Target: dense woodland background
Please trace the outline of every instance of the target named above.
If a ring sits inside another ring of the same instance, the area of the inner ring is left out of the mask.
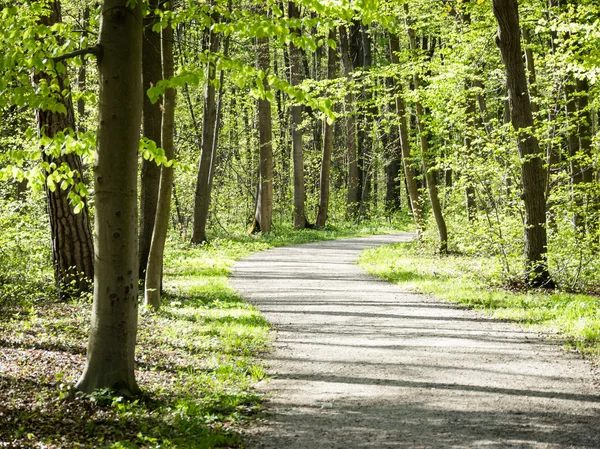
[[[466,305],[502,308],[532,324],[549,320],[570,338],[594,348],[600,340],[599,290],[600,240],[599,139],[600,9],[595,0],[267,0],[203,0],[199,1],[123,0],[0,0],[0,343],[4,358],[0,380],[0,440],[22,447],[32,444],[127,447],[234,446],[240,442],[232,429],[259,405],[249,386],[264,375],[252,358],[268,347],[267,323],[226,286],[226,275],[235,258],[274,245],[347,234],[364,225],[417,230],[419,238],[411,260],[387,249],[370,256],[391,281],[406,279],[409,268],[424,271],[413,278],[439,282],[439,294],[456,293]],[[462,266],[471,272],[466,282],[455,281]],[[464,294],[464,284],[480,285]]]
[[[388,220],[391,224],[410,213],[424,250],[488,257],[498,261],[486,274],[491,282],[518,289],[536,287],[597,293],[600,201],[598,187],[600,31],[597,2],[557,0],[355,1],[211,1],[191,2],[50,0],[0,3],[0,225],[0,307],[12,307],[50,298],[67,301],[90,294],[95,273],[94,313],[100,315],[105,306],[137,295],[138,280],[145,288],[145,305],[159,308],[165,241],[182,241],[205,245],[215,237]],[[137,299],[131,309],[121,311],[134,329]],[[104,382],[97,379],[78,387],[90,391]],[[132,359],[135,331],[127,335]]]

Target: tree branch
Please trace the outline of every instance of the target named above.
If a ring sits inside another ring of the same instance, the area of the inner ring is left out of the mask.
[[[99,45],[94,46],[81,49],[71,52],[52,58],[55,63],[59,62],[79,56],[89,54],[94,54],[97,58],[101,58],[103,51],[102,47]]]

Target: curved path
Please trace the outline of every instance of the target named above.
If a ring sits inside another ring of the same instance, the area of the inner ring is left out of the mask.
[[[266,418],[248,432],[248,447],[281,449],[372,448],[600,448],[600,390],[594,386],[590,367],[576,356],[520,328],[414,293],[364,274],[355,263],[362,249],[388,243],[410,240],[410,233],[325,242],[279,248],[255,254],[239,262],[234,269],[232,284],[246,298],[259,307],[274,325],[277,335],[274,351],[267,359],[271,379],[258,385],[260,391],[267,393]]]

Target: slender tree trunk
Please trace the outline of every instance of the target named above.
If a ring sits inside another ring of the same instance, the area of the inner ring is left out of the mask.
[[[433,214],[435,219],[439,237],[439,250],[440,254],[446,254],[448,241],[447,227],[439,199],[436,179],[430,165],[432,157],[430,149],[430,145],[424,123],[424,110],[418,98],[415,102],[415,111],[422,155],[423,165],[427,186]],[[415,34],[411,27],[407,25],[410,49],[414,52],[417,48]],[[413,79],[414,89],[417,94],[420,88],[421,80],[419,74],[414,74]],[[405,4],[405,10],[408,14],[408,5]]]
[[[290,107],[291,130],[292,140],[293,173],[294,183],[294,229],[302,229],[306,227],[307,221],[305,211],[305,195],[304,172],[303,143],[303,133],[301,129],[302,117],[302,109],[301,105],[296,104]],[[290,63],[290,81],[292,86],[297,86],[302,82],[301,65],[301,49],[290,43],[289,47]],[[288,17],[291,19],[300,19],[300,12],[297,6],[293,1],[288,1]]]
[[[52,190],[46,184],[45,188],[51,235],[54,271],[59,299],[67,299],[72,296],[77,296],[90,290],[93,277],[93,241],[86,197],[82,198],[83,206],[79,213],[75,213],[68,198],[70,189],[64,190],[58,186]],[[61,93],[67,91],[67,95],[61,96],[58,100],[65,106],[66,114],[44,110],[37,110],[36,115],[39,133],[52,138],[58,133],[68,129],[75,130],[74,108],[64,75],[56,74]],[[81,158],[76,154],[66,154],[56,157],[43,153],[43,161],[60,167],[65,165],[75,173],[73,180],[75,185],[83,182],[83,170]],[[61,12],[59,0],[49,3],[50,15],[42,18],[42,23],[51,26],[61,22]],[[34,81],[47,80],[49,86],[52,78],[49,74],[39,73],[34,76]]]
[[[589,184],[593,183],[593,167],[591,163],[592,157],[592,116],[589,107],[590,88],[588,78],[577,79],[578,102],[579,120],[578,126],[580,145],[580,150],[584,159],[582,166],[582,179],[584,183]]]
[[[319,228],[324,228],[328,215],[330,191],[330,169],[333,145],[333,132],[334,124],[329,122],[327,118],[323,118],[323,146],[320,179],[320,190],[318,210],[315,225]],[[328,51],[328,56],[327,77],[331,80],[336,77],[337,60],[335,50],[329,46]],[[329,40],[336,41],[336,32],[334,28],[329,31]]]
[[[104,0],[102,6],[99,42],[102,52],[98,60],[99,82],[99,123],[97,136],[97,159],[95,163],[95,233],[96,237],[94,297],[85,369],[75,388],[89,393],[100,388],[114,388],[124,395],[131,395],[140,392],[134,375],[138,308],[137,205],[137,186],[138,152],[142,106],[141,66],[142,42],[142,24],[141,1],[129,6],[130,0]]]
[[[212,198],[212,190],[217,161],[217,153],[219,141],[220,131],[222,124],[223,92],[224,94],[224,71],[221,69],[219,76],[219,88],[216,103],[216,114],[214,128],[214,133],[211,156],[211,161],[209,173],[208,198]],[[228,56],[230,39],[228,35],[225,40],[223,53],[226,58]],[[229,7],[231,10],[231,1]]]
[[[360,218],[366,218],[369,212],[373,187],[373,174],[375,171],[373,165],[374,158],[372,152],[373,143],[372,134],[374,117],[378,116],[378,108],[373,105],[372,95],[369,89],[363,84],[362,89],[362,100],[367,106],[366,110],[362,116],[362,123],[358,131],[358,165],[360,185],[359,198],[360,196],[359,215]],[[360,22],[357,38],[360,42],[358,43],[360,50],[359,55],[361,55],[361,66],[363,70],[368,70],[372,65],[371,38],[366,25]]]
[[[289,128],[283,124],[289,123],[289,112],[288,108],[284,106],[284,94],[281,90],[277,90],[277,107],[279,126],[279,140],[278,144],[280,160],[279,183],[279,202],[284,205],[287,201],[291,178],[290,176],[291,158],[291,146],[289,143]],[[276,66],[275,71],[280,78],[285,79],[286,75],[287,67],[289,67],[289,60],[288,47],[283,46],[281,50],[283,54],[283,65]],[[287,216],[285,209],[280,208],[281,221],[285,220]],[[280,4],[283,10],[283,0]]]
[[[345,97],[345,120],[347,140],[348,178],[347,209],[347,216],[350,218],[356,218],[358,211],[359,198],[358,191],[359,184],[358,177],[357,152],[356,133],[356,127],[354,109],[355,98],[353,93],[350,90]],[[352,63],[350,59],[348,39],[346,28],[342,25],[339,29],[341,58],[345,77],[349,81],[351,81]]]
[[[392,125],[388,130],[384,132],[381,140],[386,158],[385,171],[386,186],[385,197],[385,211],[389,213],[398,212],[401,208],[401,199],[402,183],[400,173],[402,162],[400,141],[398,133],[398,128]],[[392,90],[395,88],[395,81],[393,77],[388,77],[386,80],[386,88]],[[386,105],[387,112],[391,114],[395,113],[395,101]]]
[[[592,139],[592,115],[589,106],[590,89],[589,82],[587,78],[577,80],[577,89],[579,93],[578,103],[579,117],[579,122],[578,126],[581,156],[583,160],[581,169],[582,173],[582,181],[587,189],[584,193],[587,203],[586,214],[587,232],[597,232],[598,226],[598,219],[593,217],[598,211],[599,208],[597,195],[589,189],[594,181],[594,174],[592,162],[593,158]]]
[[[533,53],[530,46],[531,40],[529,29],[527,27],[523,27],[522,30],[523,39],[525,44],[525,49],[524,53],[525,57],[525,62],[527,71],[530,95],[531,99],[531,109],[533,114],[539,113],[539,108],[536,101],[538,95],[537,92],[537,86],[535,64],[534,60]]]
[[[475,121],[482,124],[487,136],[491,138],[492,128],[489,116],[487,105],[484,94],[484,86],[482,82],[478,77],[473,82],[473,87],[477,88],[478,91],[476,96],[478,108],[479,108],[480,120]]]
[[[84,92],[86,88],[87,72],[87,61],[84,54],[81,58],[81,66],[78,71],[78,75],[77,79],[79,92]],[[85,102],[83,98],[79,98],[77,101],[77,109],[79,122],[77,127],[79,131],[83,131],[84,127],[82,122],[85,115]],[[85,5],[82,14],[82,22],[84,29],[82,33],[82,38],[86,38],[88,34],[86,30],[88,25],[89,19],[89,6]]]
[[[517,143],[521,161],[523,192],[522,196],[525,207],[525,230],[524,234],[526,267],[526,280],[529,285],[537,287],[553,287],[547,264],[546,201],[544,184],[545,180],[542,159],[537,138],[532,133],[534,123],[531,104],[523,60],[520,37],[517,0],[493,0],[493,11],[498,23],[498,34],[496,39],[506,70],[511,122],[517,135]]]
[[[173,170],[171,166],[161,165],[161,172],[158,199],[154,224],[154,230],[148,260],[146,272],[144,305],[156,310],[160,307],[162,282],[164,249],[168,230],[173,179]],[[176,88],[169,88],[165,90],[162,115],[162,145],[167,160],[172,160],[174,155],[174,133]],[[162,57],[163,79],[169,79],[174,76],[173,61],[173,30],[170,24],[162,30]]]
[[[584,207],[589,195],[586,189],[593,181],[593,172],[591,164],[592,158],[592,137],[591,122],[592,118],[588,107],[589,87],[587,79],[578,79],[566,84],[566,107],[569,126],[568,135],[568,145],[573,195],[577,209],[574,215],[574,226],[581,230],[585,223]]]
[[[251,232],[270,232],[271,228],[273,196],[273,160],[272,137],[272,127],[271,104],[267,98],[261,98],[258,102],[258,115],[259,143],[260,147],[259,154],[259,181],[257,187],[256,204],[254,222]],[[256,53],[258,70],[262,70],[267,74],[270,70],[270,58],[269,37],[257,38]],[[263,85],[266,93],[270,90],[266,77],[263,81]]]
[[[581,229],[584,223],[581,211],[583,204],[583,199],[580,191],[583,180],[583,174],[581,166],[580,140],[578,134],[578,128],[577,91],[575,81],[573,80],[566,84],[565,90],[566,100],[566,108],[568,124],[568,131],[567,142],[571,175],[572,195],[574,201],[577,208],[573,216],[573,223],[576,229]]]
[[[412,163],[411,151],[407,120],[405,103],[401,80],[396,80],[395,95],[396,111],[399,121],[399,131],[405,180],[409,198],[414,221],[419,235],[424,231],[424,224],[421,201]],[[392,64],[398,64],[399,41],[397,36],[390,34],[390,55]]]
[[[162,78],[161,55],[161,41],[159,33],[151,30],[157,19],[153,12],[144,19],[142,57],[143,109],[143,136],[153,141],[159,146],[161,142],[161,125],[162,115],[160,102],[152,103],[146,93],[149,88],[155,85]],[[152,238],[158,200],[161,169],[155,161],[142,159],[140,190],[140,204],[139,255],[139,279],[144,280]],[[158,6],[159,0],[150,0],[152,12]]]
[[[466,97],[467,103],[466,113],[467,123],[467,129],[465,133],[464,141],[467,157],[473,154],[473,152],[471,135],[470,134],[475,127],[475,121],[476,107],[474,99],[469,96],[467,87],[467,93]],[[475,189],[472,181],[469,176],[465,181],[465,203],[467,214],[467,219],[469,223],[473,222],[476,216],[477,206],[476,208]]]
[[[213,146],[216,132],[215,125],[217,112],[216,101],[216,92],[214,84],[216,77],[216,67],[213,61],[207,63],[207,77],[204,98],[204,111],[202,123],[202,145],[197,177],[194,207],[194,217],[192,242],[198,244],[207,241],[206,228],[210,206],[210,176],[212,160]],[[209,41],[209,52],[216,53],[219,47],[220,41],[219,35],[210,30],[208,35]],[[214,22],[218,22],[218,17],[213,17]]]

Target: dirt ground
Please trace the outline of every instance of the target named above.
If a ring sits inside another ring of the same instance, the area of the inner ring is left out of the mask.
[[[273,324],[276,332],[275,348],[266,360],[271,378],[256,387],[267,396],[265,415],[247,434],[247,448],[297,449],[412,448],[600,448],[600,389],[594,385],[591,367],[578,356],[517,326],[494,320],[423,295],[412,293],[363,273],[355,263],[364,248],[411,239],[410,233],[324,242],[279,248],[252,255],[237,264],[232,277],[233,286],[247,299],[258,306]]]

